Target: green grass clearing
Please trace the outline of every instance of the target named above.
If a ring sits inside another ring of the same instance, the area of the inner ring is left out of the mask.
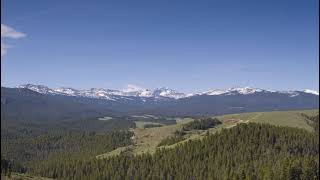
[[[206,130],[196,130],[188,132],[184,136],[185,140],[169,146],[165,146],[157,147],[157,146],[163,139],[173,135],[176,130],[181,130],[183,124],[195,120],[191,118],[175,118],[177,124],[145,129],[139,128],[134,129],[134,145],[127,147],[128,149],[124,147],[108,153],[104,156],[99,157],[108,157],[111,155],[120,154],[120,152],[124,150],[129,151],[133,154],[151,153],[155,152],[157,148],[170,148],[174,147],[179,144],[184,143],[190,140],[194,140],[203,138],[207,132],[212,133],[216,133],[220,131],[224,128],[231,128],[235,126],[239,123],[246,123],[250,122],[259,123],[267,123],[273,125],[295,127],[302,128],[312,132],[312,127],[309,126],[305,120],[300,114],[303,113],[310,116],[315,115],[319,113],[319,109],[315,109],[311,110],[284,111],[260,112],[246,113],[225,115],[216,117],[221,120],[222,124],[210,129]]]
[[[301,113],[309,115],[309,116],[318,114],[319,110],[317,109],[313,109],[315,110],[307,110],[287,111],[283,111],[261,112],[247,113],[235,114],[220,116],[216,116],[225,123],[227,123],[234,120],[234,121],[239,120],[258,123],[267,123],[272,125],[281,126],[293,127],[297,128],[301,128],[305,129],[309,131],[312,131],[312,127],[308,125],[301,115]]]

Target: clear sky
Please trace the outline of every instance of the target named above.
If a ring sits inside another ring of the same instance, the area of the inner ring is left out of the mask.
[[[133,84],[147,88],[168,87],[185,92],[201,91],[213,88],[227,88],[237,86],[247,86],[278,90],[290,90],[314,89],[319,91],[319,56],[318,47],[319,5],[317,0],[201,0],[197,1],[191,0],[126,0],[8,0],[1,0],[1,58],[2,72],[1,85],[12,86],[26,83],[43,84],[52,87],[65,86],[79,88],[101,87],[103,88],[120,89],[129,84]]]

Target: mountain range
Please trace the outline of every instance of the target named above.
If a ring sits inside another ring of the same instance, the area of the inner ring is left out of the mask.
[[[62,121],[94,119],[105,116],[120,117],[131,115],[146,114],[150,114],[164,116],[208,116],[235,113],[265,111],[307,109],[312,109],[319,108],[319,96],[318,92],[310,90],[300,91],[273,91],[247,87],[243,88],[232,88],[224,90],[211,90],[204,92],[190,94],[186,94],[167,88],[160,88],[153,90],[143,89],[131,86],[124,90],[114,90],[98,88],[93,88],[86,90],[79,90],[72,88],[61,88],[53,89],[46,86],[28,84],[13,88],[1,87],[1,115],[2,119],[25,121]]]
[[[154,90],[140,88],[136,86],[132,85],[128,85],[128,88],[123,90],[116,90],[100,88],[95,88],[80,90],[68,87],[64,87],[53,89],[43,85],[24,84],[17,87],[18,88],[25,88],[43,94],[57,95],[74,96],[103,99],[115,101],[120,98],[127,97],[131,97],[152,98],[157,99],[166,98],[177,99],[190,98],[196,96],[206,95],[215,96],[238,95],[246,95],[260,93],[275,93],[285,95],[289,97],[293,97],[298,96],[301,94],[307,94],[320,95],[317,91],[307,89],[303,91],[274,91],[257,88],[243,87],[239,88],[219,89],[215,89],[203,92],[187,94],[168,88],[158,88]]]

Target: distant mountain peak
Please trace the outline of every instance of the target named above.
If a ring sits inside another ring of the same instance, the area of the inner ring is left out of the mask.
[[[54,90],[53,90],[46,86],[42,85],[26,84],[21,85],[17,86],[17,88],[24,88],[29,89],[36,92],[43,94],[55,93]]]
[[[158,96],[170,98],[178,99],[186,97],[187,96],[183,93],[176,91],[176,90],[165,87],[163,87],[155,89],[153,93],[155,95],[153,96]]]
[[[257,92],[261,92],[265,90],[263,90],[258,88],[244,87],[237,87],[235,88],[231,88],[227,90],[230,92],[238,92],[240,94],[252,94]]]
[[[123,96],[130,96],[147,97],[151,97],[152,95],[152,91],[149,90],[135,85],[130,84],[126,86],[128,87],[126,88],[121,91]]]

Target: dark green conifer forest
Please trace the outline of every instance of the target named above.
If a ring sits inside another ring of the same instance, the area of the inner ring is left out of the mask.
[[[146,154],[135,156],[117,156],[102,160],[92,159],[71,161],[67,160],[57,160],[49,161],[39,165],[33,173],[38,175],[60,179],[169,179],[280,179],[319,179],[319,140],[317,135],[303,130],[291,128],[249,123],[251,124],[242,124],[230,129],[226,129],[217,134],[209,135],[202,140],[192,141],[179,145],[175,148],[159,150],[154,155]]]
[[[121,180],[126,179],[130,180],[141,179],[161,179],[169,180],[177,179],[181,180],[190,179],[215,179],[222,180],[237,179],[252,180],[259,179],[290,180],[294,179],[301,180],[319,179],[319,115],[311,117],[307,116],[306,120],[315,130],[311,132],[302,129],[253,123],[242,123],[234,127],[223,129],[219,132],[213,134],[207,133],[204,138],[177,144],[172,148],[160,148],[153,154],[134,155],[130,153],[126,153],[97,160],[96,155],[132,144],[132,132],[123,130],[103,134],[89,133],[72,133],[61,135],[49,134],[27,139],[18,139],[14,141],[3,141],[8,149],[3,149],[6,153],[1,155],[1,173],[7,175],[16,172],[57,179],[72,179],[76,180],[87,179],[111,179]],[[196,121],[182,126],[194,129],[200,127],[212,127],[212,122],[207,121],[214,121],[214,125],[219,124],[219,120],[212,119],[204,121]],[[186,131],[175,131],[174,136],[163,140],[158,146],[174,144],[182,140]],[[16,151],[8,151],[12,148]],[[16,157],[10,159],[6,157]]]

